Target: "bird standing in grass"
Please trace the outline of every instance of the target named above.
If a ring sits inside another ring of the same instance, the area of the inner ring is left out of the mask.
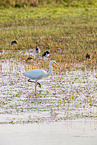
[[[90,54],[87,53],[86,55],[86,59],[90,59]]]
[[[30,82],[34,82],[35,84],[35,96],[36,94],[36,87],[38,84],[40,88],[41,86],[42,85],[38,82],[37,81],[41,79],[49,76],[52,71],[52,67],[51,64],[56,64],[59,68],[59,65],[53,60],[49,63],[49,67],[50,69],[48,73],[44,70],[40,69],[36,69],[29,71],[23,73],[23,75],[29,78],[31,78],[27,80]],[[29,80],[31,79],[34,80],[34,81]]]
[[[45,51],[43,55],[42,56],[42,57],[46,57],[50,55],[50,51],[46,50],[48,51]]]
[[[11,42],[11,46],[12,45],[18,44],[18,42],[19,41],[15,40]]]
[[[35,48],[36,53],[40,53],[40,51],[39,47],[36,46],[36,50]]]
[[[32,61],[34,59],[31,57],[29,57],[25,60],[28,61]]]
[[[1,56],[4,52],[4,50],[0,48],[0,54]]]

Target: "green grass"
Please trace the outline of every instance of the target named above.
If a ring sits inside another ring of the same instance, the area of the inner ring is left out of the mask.
[[[40,5],[45,5],[52,4],[56,5],[57,3],[57,5],[62,4],[65,6],[70,6],[74,7],[74,6],[78,7],[85,6],[93,5],[96,6],[97,4],[97,0],[25,0],[27,1],[23,0],[0,0],[0,7],[10,7],[8,6],[16,7],[20,7],[18,8],[22,7],[31,6],[32,7],[36,7]]]
[[[65,63],[70,64],[70,65],[75,62],[84,62],[86,53],[90,53],[93,61],[89,62],[93,65],[97,65],[97,8],[92,6],[93,7],[64,7],[64,5],[56,6],[50,5],[48,6],[31,7],[21,8],[1,8],[0,11],[0,48],[13,51],[15,49],[26,49],[33,48],[37,45],[38,46],[42,46],[41,48],[41,52],[44,52],[44,50],[49,49],[53,55],[49,59],[54,59],[59,62],[60,62],[63,67]],[[11,41],[15,39],[18,40],[19,44],[17,46],[13,47],[11,45]]]

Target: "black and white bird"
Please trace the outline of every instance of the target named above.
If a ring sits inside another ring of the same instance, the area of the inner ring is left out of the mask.
[[[40,51],[39,47],[36,46],[36,50],[35,48],[36,53],[40,53]]]
[[[33,58],[31,57],[29,57],[25,60],[28,61],[32,61]]]
[[[11,45],[15,45],[19,43],[17,42],[19,41],[15,40],[11,42]]]
[[[89,54],[87,52],[86,57],[86,59],[90,59],[91,58]]]
[[[0,54],[1,56],[4,52],[4,50],[2,49],[0,49]]]
[[[50,55],[50,51],[46,50],[48,51],[45,51],[43,55],[42,56],[42,57],[46,57]]]

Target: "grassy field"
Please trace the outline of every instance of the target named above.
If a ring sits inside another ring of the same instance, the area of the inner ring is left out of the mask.
[[[88,6],[92,5],[93,6],[97,6],[97,0],[0,0],[0,7],[10,7],[8,6],[16,7],[20,7],[18,8],[23,7],[29,6],[34,7],[36,7],[41,5],[44,6],[42,5],[55,4],[53,5],[58,4],[63,4],[65,6],[74,6],[79,7],[84,6]]]
[[[0,48],[5,50],[10,50],[7,57],[7,55],[1,55],[0,58],[6,58],[11,57],[15,58],[17,57],[22,59],[20,60],[24,60],[25,58],[23,54],[21,55],[15,56],[14,51],[15,50],[21,50],[25,49],[34,48],[37,46],[41,47],[40,48],[42,53],[46,50],[51,50],[49,51],[53,54],[48,58],[51,60],[53,59],[60,63],[61,67],[65,69],[74,66],[75,63],[78,63],[86,61],[85,55],[88,53],[91,55],[91,59],[92,60],[88,61],[90,67],[92,68],[97,66],[97,8],[92,6],[90,7],[64,7],[64,5],[56,6],[58,5],[52,6],[54,5],[49,5],[45,6],[32,7],[20,8],[0,8]],[[18,45],[14,47],[10,45],[12,40],[16,40],[18,41]],[[37,61],[35,58],[33,61]],[[68,64],[67,66],[64,64]]]

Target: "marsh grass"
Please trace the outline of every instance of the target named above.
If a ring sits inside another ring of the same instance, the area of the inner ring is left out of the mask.
[[[48,8],[48,6],[42,7],[42,6],[31,8],[4,8],[0,9],[0,48],[4,49],[4,50],[9,52],[5,55],[0,56],[0,58],[11,58],[9,57],[22,61],[26,59],[24,55],[24,53],[19,54],[17,50],[21,50],[23,51],[26,49],[34,48],[37,46],[39,46],[41,50],[41,54],[46,50],[50,50],[51,54],[48,61],[44,61],[44,59],[37,60],[37,57],[33,58],[33,62],[37,63],[38,62],[40,66],[41,67],[48,66],[48,64],[50,60],[54,59],[55,60],[59,63],[62,68],[62,70],[73,67],[75,63],[78,63],[86,61],[85,55],[88,53],[91,55],[91,60],[87,61],[89,67],[93,68],[94,66],[97,67],[97,32],[97,10],[95,7],[75,8],[76,7],[67,8],[62,5],[58,6],[54,6],[50,5]],[[11,46],[11,42],[13,40],[17,40],[19,45]]]
[[[19,7],[17,8],[29,6],[34,7],[36,7],[40,5],[55,4],[53,5],[58,4],[64,4],[64,6],[70,6],[75,7],[73,6],[80,7],[78,6],[82,7],[81,6],[91,5],[95,5],[97,3],[96,0],[1,0],[0,2],[0,6],[9,7],[7,6]]]

